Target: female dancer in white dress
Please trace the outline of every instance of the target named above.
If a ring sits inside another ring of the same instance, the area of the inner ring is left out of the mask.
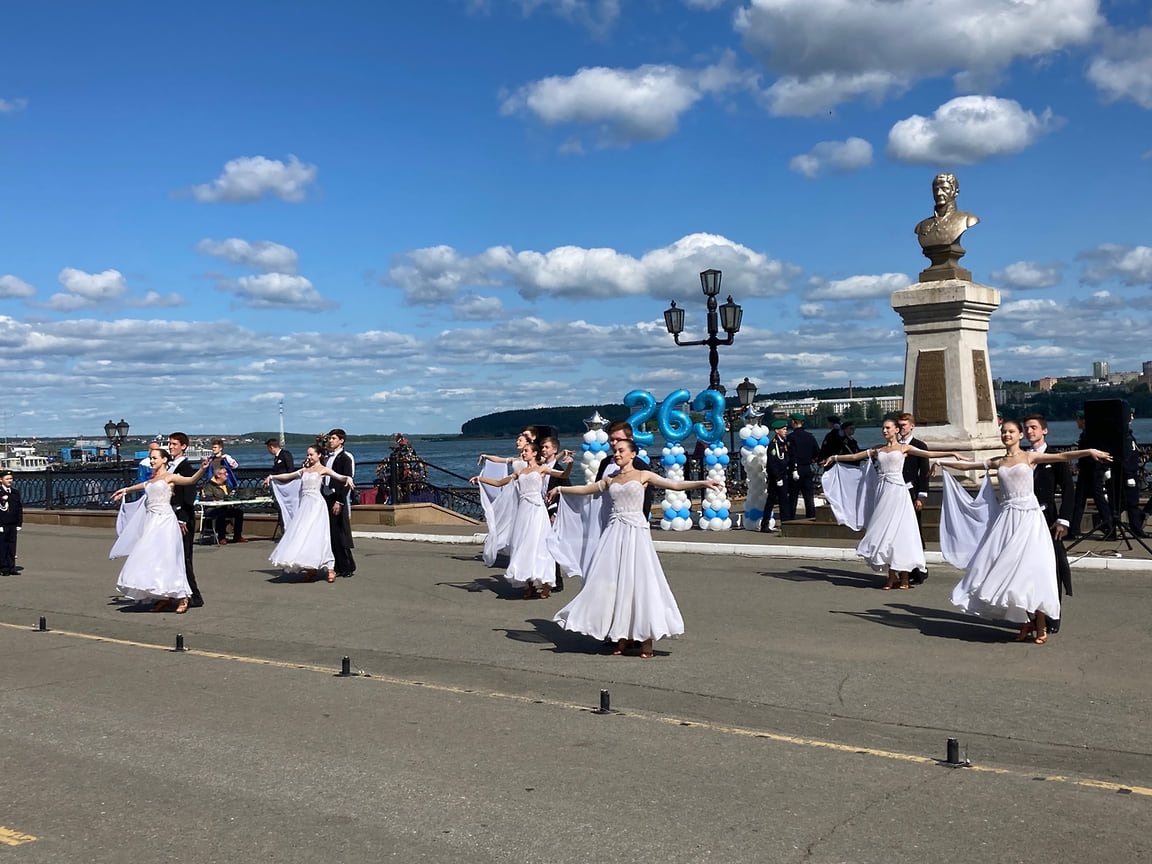
[[[556,562],[548,550],[546,538],[550,528],[550,521],[545,507],[546,477],[562,476],[563,472],[548,467],[543,463],[540,445],[534,441],[525,441],[520,453],[525,466],[497,480],[483,475],[471,478],[470,482],[498,487],[513,483],[516,504],[509,537],[509,564],[505,574],[506,579],[516,585],[525,585],[524,597],[548,597],[555,586]]]
[[[181,526],[171,505],[173,485],[194,485],[201,479],[210,460],[205,459],[195,474],[185,477],[167,471],[170,459],[168,451],[158,449],[150,451],[149,462],[154,474],[150,480],[117,490],[112,495],[113,500],[121,501],[127,493],[143,490],[145,494],[136,511],[125,523],[110,553],[109,558],[128,556],[117,580],[117,591],[133,600],[155,600],[151,611],[163,611],[176,602],[175,612],[180,615],[188,611],[191,593],[186,574]]]
[[[270,485],[273,480],[282,485],[299,479],[298,500],[291,501],[292,492],[280,486],[274,487],[275,496],[287,498],[282,504],[285,523],[283,536],[268,559],[276,566],[287,572],[304,572],[309,582],[317,573],[324,574],[327,582],[334,583],[336,576],[327,506],[321,494],[322,479],[326,476],[351,488],[355,488],[353,478],[336,473],[323,464],[321,453],[317,447],[309,446],[300,470],[286,474],[270,475],[264,479],[263,485]]]
[[[581,590],[574,599],[558,612],[554,619],[564,629],[583,633],[598,639],[616,641],[615,655],[622,655],[630,642],[640,642],[641,658],[652,658],[654,641],[667,636],[678,636],[684,632],[683,619],[666,579],[652,541],[648,521],[643,512],[644,491],[648,484],[677,491],[718,487],[717,481],[670,481],[652,472],[634,469],[633,461],[638,452],[634,441],[627,439],[613,443],[613,458],[620,471],[595,483],[569,487],[557,487],[552,494],[590,494],[606,491],[612,503],[611,517],[591,557]]]
[[[518,500],[518,496],[508,489],[508,495],[499,485],[485,482],[486,489],[479,490],[487,528],[482,555],[483,562],[489,567],[495,567],[500,555],[508,553]],[[528,465],[520,455],[513,457],[499,457],[482,453],[476,461],[481,467],[480,476],[496,480],[508,476],[509,470],[515,473]],[[516,438],[516,452],[520,454],[526,444],[537,441],[538,427],[527,425]]]
[[[866,531],[855,552],[877,572],[889,574],[883,590],[910,588],[909,579],[911,570],[926,569],[924,550],[914,509],[903,475],[905,455],[930,458],[960,458],[954,452],[922,450],[897,441],[898,427],[894,420],[883,421],[882,430],[886,443],[884,447],[830,457],[822,464],[825,469],[838,462],[856,462],[875,457],[878,476],[878,489],[866,521]]]
[[[965,575],[952,591],[951,603],[977,616],[1009,621],[1021,625],[1015,641],[1025,641],[1035,632],[1034,642],[1044,644],[1047,640],[1047,617],[1060,618],[1060,606],[1055,555],[1050,531],[1034,492],[1033,467],[1038,464],[1074,460],[1090,456],[1099,461],[1111,461],[1108,453],[1093,449],[1041,454],[1021,449],[1022,428],[1015,420],[1003,420],[1000,437],[1006,448],[1006,455],[984,462],[940,462],[941,466],[964,470],[997,467],[1000,491],[999,511],[983,535],[967,563]],[[958,484],[945,484],[945,496],[968,495]]]

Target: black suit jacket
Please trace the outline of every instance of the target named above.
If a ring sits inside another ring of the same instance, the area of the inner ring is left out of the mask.
[[[1075,495],[1070,464],[1066,462],[1037,464],[1034,469],[1034,492],[1043,509],[1046,521],[1050,528],[1059,518],[1070,525],[1073,511]],[[1057,492],[1060,499],[1057,506]]]
[[[194,517],[194,504],[197,493],[196,483],[187,485],[174,485],[173,490],[171,504],[178,520],[191,524]],[[168,467],[172,473],[185,477],[192,477],[199,469],[199,465],[194,465],[185,457],[181,457],[178,465]]]
[[[903,468],[903,475],[905,482],[911,484],[910,491],[915,498],[927,494],[929,490],[930,460],[926,457],[906,456]],[[923,450],[928,450],[925,442],[913,436],[907,443],[911,446]]]
[[[336,501],[347,504],[349,499],[349,490],[345,485],[331,478],[325,478],[328,482],[322,486],[322,494],[330,505]],[[351,477],[354,473],[354,462],[346,450],[341,450],[336,456],[330,467],[335,473]]]
[[[294,471],[294,462],[292,454],[288,450],[281,448],[274,457],[274,463],[270,473],[277,474],[290,473]]]
[[[1066,462],[1035,464],[1033,474],[1035,495],[1042,508],[1045,519],[1050,529],[1059,519],[1070,525],[1075,504],[1075,491],[1070,463]],[[1056,560],[1058,585],[1068,595],[1072,594],[1071,572],[1064,544],[1053,538]],[[1060,493],[1060,502],[1057,508],[1056,493]]]
[[[0,513],[0,526],[9,527],[22,527],[23,516],[21,496],[14,484],[9,490],[5,490],[0,485],[0,504],[7,505]]]

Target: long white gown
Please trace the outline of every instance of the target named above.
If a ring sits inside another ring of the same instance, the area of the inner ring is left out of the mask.
[[[552,530],[544,499],[544,475],[537,472],[529,472],[520,475],[511,483],[516,499],[515,516],[511,531],[509,549],[510,561],[504,577],[514,584],[523,585],[529,582],[539,585],[555,586],[556,561],[548,550],[547,536]]]
[[[1034,492],[1033,469],[1026,462],[998,469],[1000,492],[999,509],[968,563],[965,575],[955,587],[950,598],[952,603],[973,615],[1021,624],[1029,620],[1029,612],[1041,611],[1051,618],[1060,618],[1060,607],[1055,556],[1051,534]]]
[[[914,508],[903,474],[904,454],[898,450],[877,452],[877,490],[864,535],[855,550],[876,572],[926,570],[925,555]]]
[[[509,553],[512,529],[515,519],[518,495],[507,486],[502,487],[485,484],[480,484],[480,498],[487,525],[487,532],[484,543],[482,557],[487,567],[496,567],[498,556]],[[499,462],[486,461],[479,475],[496,480],[501,479],[508,475],[510,469],[513,473],[527,466],[526,461],[515,459],[509,465]]]
[[[565,629],[583,633],[598,639],[641,641],[681,635],[684,631],[684,622],[663,571],[651,538],[649,523],[643,514],[644,486],[638,481],[632,480],[625,483],[614,483],[606,490],[612,505],[608,526],[601,535],[584,577],[582,590],[553,619]]]
[[[903,572],[926,568],[924,551],[915,511],[903,474],[904,456],[901,451],[877,451],[874,472],[870,466],[858,468],[845,464],[835,464],[824,476],[824,490],[838,522],[855,530],[865,527],[865,534],[857,546],[856,553],[878,572],[896,571]]]
[[[109,555],[110,559],[127,556],[117,581],[117,590],[126,597],[136,600],[185,598],[192,595],[187,581],[181,530],[171,505],[172,487],[162,479],[146,483],[143,506],[138,507],[122,527]]]
[[[330,525],[327,506],[321,494],[323,475],[315,472],[304,471],[299,482],[299,497],[290,515],[289,507],[283,508],[285,527],[283,536],[270,555],[269,560],[276,566],[287,572],[334,567],[334,556],[331,543]]]

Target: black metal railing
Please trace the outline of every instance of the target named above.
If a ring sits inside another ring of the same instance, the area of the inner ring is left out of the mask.
[[[468,483],[468,478],[412,455],[393,455],[379,463],[376,470],[377,503],[432,503],[477,520],[484,519],[478,489]]]

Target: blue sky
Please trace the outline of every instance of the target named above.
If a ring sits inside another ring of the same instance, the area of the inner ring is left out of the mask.
[[[106,420],[126,418],[137,432],[274,430],[282,398],[288,431],[455,432],[466,418],[505,408],[615,401],[631,390],[705,389],[707,349],[674,347],[661,316],[672,298],[688,310],[685,339],[703,336],[704,308],[697,272],[714,266],[745,315],[734,346],[721,349],[721,377],[730,388],[747,375],[765,391],[902,381],[904,336],[889,297],[927,265],[911,229],[932,211],[931,180],[939,170],[958,174],[961,207],[982,218],[962,239],[975,280],[1004,293],[989,332],[993,376],[1015,378],[1088,374],[1095,359],[1125,371],[1152,357],[1152,249],[1147,202],[1152,161],[1152,14],[1137,0],[433,0],[425,2],[203,2],[191,5],[130,2],[8,4],[0,14],[0,356],[5,428],[14,435],[96,435]]]

